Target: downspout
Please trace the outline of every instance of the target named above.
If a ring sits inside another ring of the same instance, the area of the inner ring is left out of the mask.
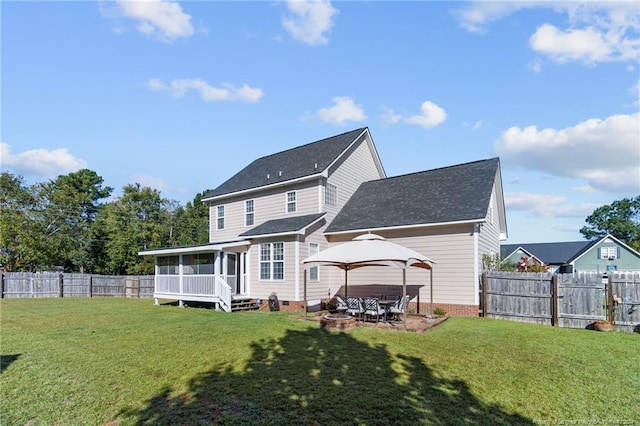
[[[479,235],[481,227],[481,223],[476,223],[474,226],[473,240],[474,266],[474,273],[473,277],[474,287],[474,304],[479,306],[479,290],[480,292],[479,283],[480,270],[479,265]]]
[[[296,235],[294,244],[295,268],[295,301],[300,301],[300,260],[299,245],[300,247],[299,240],[299,235]]]

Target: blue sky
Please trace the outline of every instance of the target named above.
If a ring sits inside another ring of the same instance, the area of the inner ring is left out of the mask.
[[[162,195],[186,205],[197,193],[216,187],[255,158],[368,125],[388,177],[500,156],[510,243],[582,240],[579,231],[594,208],[640,194],[640,135],[639,100],[640,16],[639,2],[384,2],[380,1],[242,2],[190,1],[30,2],[0,2],[2,47],[1,170],[24,176],[26,182],[37,182],[86,167],[97,172],[118,196],[125,184],[139,183],[160,190]]]

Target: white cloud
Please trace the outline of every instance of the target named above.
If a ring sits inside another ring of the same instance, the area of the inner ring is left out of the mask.
[[[640,113],[628,115],[614,115],[603,119],[590,119],[571,127],[559,130],[550,128],[542,129],[532,126],[522,128],[515,126],[505,130],[494,145],[497,154],[508,164],[530,169],[539,170],[554,176],[583,179],[594,189],[622,193],[628,192],[637,194],[640,190]]]
[[[467,122],[463,122],[462,125],[465,127],[471,127],[471,131],[473,132],[480,129],[483,125],[483,121],[481,120],[479,120],[472,123]]]
[[[286,2],[287,7],[290,15],[283,18],[282,23],[283,27],[291,34],[294,39],[310,45],[324,45],[328,43],[327,34],[333,25],[332,18],[340,12],[331,5],[329,0],[311,0],[307,1],[297,0],[291,0]]]
[[[342,124],[348,121],[360,122],[365,120],[366,116],[361,106],[355,104],[353,100],[349,97],[332,97],[333,106],[326,108],[320,108],[317,112],[317,116],[324,122],[335,124]]]
[[[602,204],[591,203],[569,204],[565,196],[549,194],[529,193],[505,193],[505,207],[510,210],[530,212],[534,217],[551,218],[558,217],[583,218],[591,214],[597,208]]]
[[[51,151],[44,149],[35,149],[26,151],[13,155],[11,152],[11,146],[2,142],[0,145],[0,157],[3,167],[14,170],[16,174],[41,177],[51,179],[57,177],[58,175],[71,173],[87,167],[87,163],[82,159],[77,158],[70,154],[66,148],[55,149]]]
[[[205,81],[199,78],[185,79],[176,79],[168,83],[156,78],[148,79],[147,86],[151,91],[166,91],[175,97],[184,97],[188,91],[192,90],[197,92],[205,102],[234,101],[241,101],[251,103],[256,102],[265,95],[261,88],[253,88],[244,83],[240,88],[224,82],[220,87],[211,86]]]
[[[148,187],[157,190],[161,192],[166,192],[172,188],[162,179],[150,176],[148,175],[138,174],[131,177],[134,183],[139,183],[141,187]]]
[[[555,12],[565,14],[569,20],[566,28],[559,28],[548,23],[541,22],[537,29],[530,37],[530,47],[536,52],[549,58],[556,63],[575,61],[590,65],[600,62],[634,62],[640,59],[640,16],[636,2],[561,2],[541,1],[523,2],[474,2],[457,12],[462,27],[472,32],[484,32],[489,23],[503,18],[519,10],[527,8],[552,8]],[[535,62],[530,66],[536,72],[540,71],[541,62]]]
[[[427,128],[435,127],[445,121],[447,117],[445,110],[436,104],[430,101],[424,101],[421,106],[421,115],[414,115],[404,119],[404,122],[408,124],[415,124]]]
[[[384,107],[384,112],[383,112],[380,117],[381,122],[386,125],[390,125],[399,123],[402,119],[402,115],[394,111],[393,109]]]
[[[490,22],[499,20],[509,15],[522,8],[529,7],[531,2],[474,2],[461,9],[456,11],[460,26],[470,32],[481,33],[486,32],[486,27]]]
[[[166,0],[117,0],[114,7],[109,6],[104,2],[100,3],[100,9],[103,16],[116,19],[125,18],[136,20],[136,30],[145,35],[162,41],[169,42],[182,37],[187,38],[193,35],[194,29],[191,23],[191,16],[183,12],[179,3]],[[123,27],[119,22],[114,28],[117,33],[123,32]]]
[[[549,24],[544,24],[538,28],[534,34],[530,37],[530,45],[534,50],[547,56],[557,63],[561,63],[573,61],[578,61],[590,64],[603,61],[612,55],[612,46],[604,40],[604,35],[591,27],[584,30],[574,29],[563,31]]]
[[[542,61],[539,59],[541,58],[535,58],[529,65],[529,69],[536,73],[540,73],[542,70]]]

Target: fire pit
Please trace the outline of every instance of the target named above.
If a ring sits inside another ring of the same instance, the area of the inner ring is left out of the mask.
[[[320,329],[331,329],[344,330],[354,328],[356,324],[356,318],[345,314],[327,314],[322,317],[320,323]]]

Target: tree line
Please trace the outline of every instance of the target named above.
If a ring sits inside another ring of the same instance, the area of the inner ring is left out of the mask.
[[[206,191],[199,193],[183,207],[176,201],[163,198],[158,190],[137,184],[124,185],[121,197],[112,197],[113,188],[104,185],[103,179],[94,171],[83,169],[49,181],[27,185],[22,176],[3,171],[0,177],[0,266],[7,271],[36,271],[62,267],[66,272],[129,275],[154,273],[153,258],[139,256],[138,252],[146,249],[207,244],[209,237],[209,209],[201,200]],[[585,220],[586,224],[579,232],[588,240],[597,239],[609,233],[640,252],[640,195],[634,198],[626,198],[598,208]]]
[[[113,188],[104,185],[103,178],[94,171],[83,169],[48,181],[27,185],[22,176],[3,171],[0,178],[0,265],[7,271],[35,271],[62,268],[67,272],[126,275],[149,274],[154,272],[153,258],[139,256],[138,251],[151,248],[185,246],[208,243],[209,207],[200,201],[206,190],[182,207],[177,201],[163,198],[159,191],[136,183],[124,186],[121,197],[112,197]]]

